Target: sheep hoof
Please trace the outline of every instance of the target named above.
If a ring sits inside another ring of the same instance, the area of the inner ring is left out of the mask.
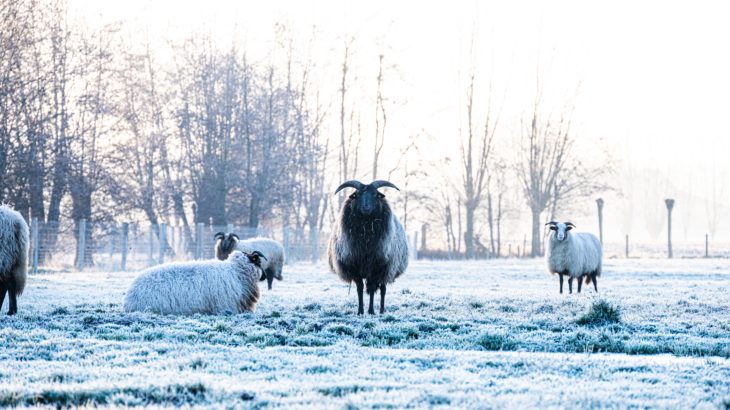
[[[374,309],[370,308],[368,311],[369,314],[374,315],[375,313]]]

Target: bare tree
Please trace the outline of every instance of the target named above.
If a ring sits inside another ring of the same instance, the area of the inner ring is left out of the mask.
[[[117,130],[121,134],[130,136],[115,144],[113,169],[117,172],[114,195],[122,208],[142,211],[159,240],[163,240],[159,230],[162,217],[169,213],[164,204],[168,202],[169,158],[167,154],[170,137],[170,130],[163,107],[169,105],[169,99],[163,95],[163,86],[148,43],[141,51],[136,52],[129,48],[121,52],[119,64],[122,68],[117,71],[120,86],[118,103],[116,109],[121,120]],[[169,255],[173,252],[166,239],[162,246]]]
[[[358,168],[358,163],[361,139],[362,135],[361,130],[361,125],[359,113],[356,114],[356,108],[353,104],[349,109],[349,116],[348,114],[348,106],[347,95],[350,84],[349,76],[350,70],[351,47],[354,42],[354,37],[346,40],[344,44],[342,66],[341,64],[340,95],[340,113],[339,117],[340,135],[340,141],[338,154],[339,172],[340,181],[350,180],[356,175]],[[340,208],[344,200],[344,191],[338,196],[338,201]],[[349,131],[345,131],[348,129],[347,122],[348,116],[349,118]]]
[[[574,140],[570,129],[573,107],[561,112],[556,121],[551,115],[543,115],[541,91],[539,80],[537,90],[532,110],[528,118],[522,121],[522,134],[519,142],[519,158],[516,165],[517,174],[523,189],[524,195],[532,214],[532,248],[531,255],[534,257],[542,255],[541,242],[541,216],[548,206],[560,181],[564,179],[562,175],[570,158],[570,153]]]
[[[475,254],[474,248],[475,228],[475,212],[484,199],[488,183],[489,160],[493,149],[495,132],[499,122],[499,113],[494,113],[491,98],[492,91],[491,82],[488,88],[487,104],[483,125],[477,126],[474,110],[475,74],[471,73],[467,93],[467,126],[466,135],[460,142],[462,190],[460,193],[463,197],[463,202],[465,213],[465,229],[464,233],[465,255],[468,259],[474,258]]]
[[[74,232],[78,242],[79,220],[84,219],[90,223],[94,220],[94,197],[102,186],[102,181],[108,177],[108,170],[104,165],[105,159],[103,149],[100,143],[109,130],[109,121],[113,111],[109,99],[112,54],[108,52],[111,48],[111,36],[115,28],[107,26],[94,33],[82,33],[79,46],[78,67],[79,87],[75,95],[75,106],[76,114],[73,118],[69,136],[68,186],[72,202],[71,216],[75,224]],[[93,227],[86,230],[86,246],[84,266],[93,266]]]
[[[375,129],[373,153],[372,178],[373,180],[377,179],[378,164],[379,158],[385,142],[385,132],[387,124],[387,115],[385,109],[382,88],[384,80],[383,71],[383,63],[384,55],[380,53],[379,58],[378,74],[376,78],[377,87],[376,85],[375,124]]]
[[[508,190],[507,183],[507,172],[508,168],[506,162],[500,159],[493,164],[487,187],[487,219],[489,230],[489,238],[490,252],[493,257],[499,257],[501,253],[502,238],[501,233],[502,223],[505,216],[506,194]]]

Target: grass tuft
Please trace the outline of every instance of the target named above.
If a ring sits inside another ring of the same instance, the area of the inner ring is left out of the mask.
[[[491,351],[508,350],[513,350],[516,346],[516,342],[506,335],[501,334],[484,333],[480,337],[476,343],[485,350]]]
[[[621,320],[620,315],[620,308],[604,300],[599,300],[592,304],[588,312],[576,320],[576,323],[580,325],[591,326],[600,326],[620,323]]]

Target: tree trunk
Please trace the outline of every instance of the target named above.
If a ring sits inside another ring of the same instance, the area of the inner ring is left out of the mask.
[[[248,226],[252,228],[257,228],[259,224],[260,202],[259,196],[254,192],[252,196],[250,201],[249,212],[249,219]]]
[[[503,215],[502,206],[502,192],[498,196],[497,214],[496,225],[497,236],[496,241],[496,247],[497,257],[500,257],[501,253],[501,224]]]
[[[532,208],[532,244],[531,257],[537,257],[542,256],[541,243],[540,214],[542,213],[538,210]]]
[[[40,235],[39,264],[48,260],[53,252],[58,240],[59,224],[60,219],[61,201],[65,192],[65,167],[63,167],[61,158],[57,158],[54,162],[52,185],[49,202],[48,212],[43,234]],[[57,151],[56,155],[60,155]]]
[[[495,239],[495,224],[493,208],[493,203],[492,194],[488,192],[487,197],[487,201],[488,223],[489,232],[490,248],[492,258],[497,253]]]
[[[189,225],[188,220],[184,211],[184,207],[182,195],[178,191],[172,194],[173,205],[175,210],[176,216],[183,226],[183,234],[185,237],[185,242],[186,246],[185,253],[191,254],[194,250],[194,241],[192,235],[191,229]]]
[[[474,218],[475,208],[469,204],[465,208],[466,225],[464,234],[465,250],[465,255],[467,259],[474,259]]]

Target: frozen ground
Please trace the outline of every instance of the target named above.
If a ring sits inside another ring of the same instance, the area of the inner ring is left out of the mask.
[[[579,320],[599,298],[591,289],[579,295],[558,294],[558,279],[545,274],[542,261],[416,262],[388,291],[386,315],[356,317],[356,294],[321,265],[302,264],[285,268],[285,282],[275,282],[273,291],[262,290],[263,297],[256,314],[180,317],[121,313],[120,302],[135,273],[59,272],[30,276],[26,293],[19,299],[19,315],[0,318],[0,405],[214,405],[222,407],[420,407],[610,407],[730,408],[730,260],[607,260],[604,274],[599,281],[600,299],[620,309],[620,321],[587,325]]]

